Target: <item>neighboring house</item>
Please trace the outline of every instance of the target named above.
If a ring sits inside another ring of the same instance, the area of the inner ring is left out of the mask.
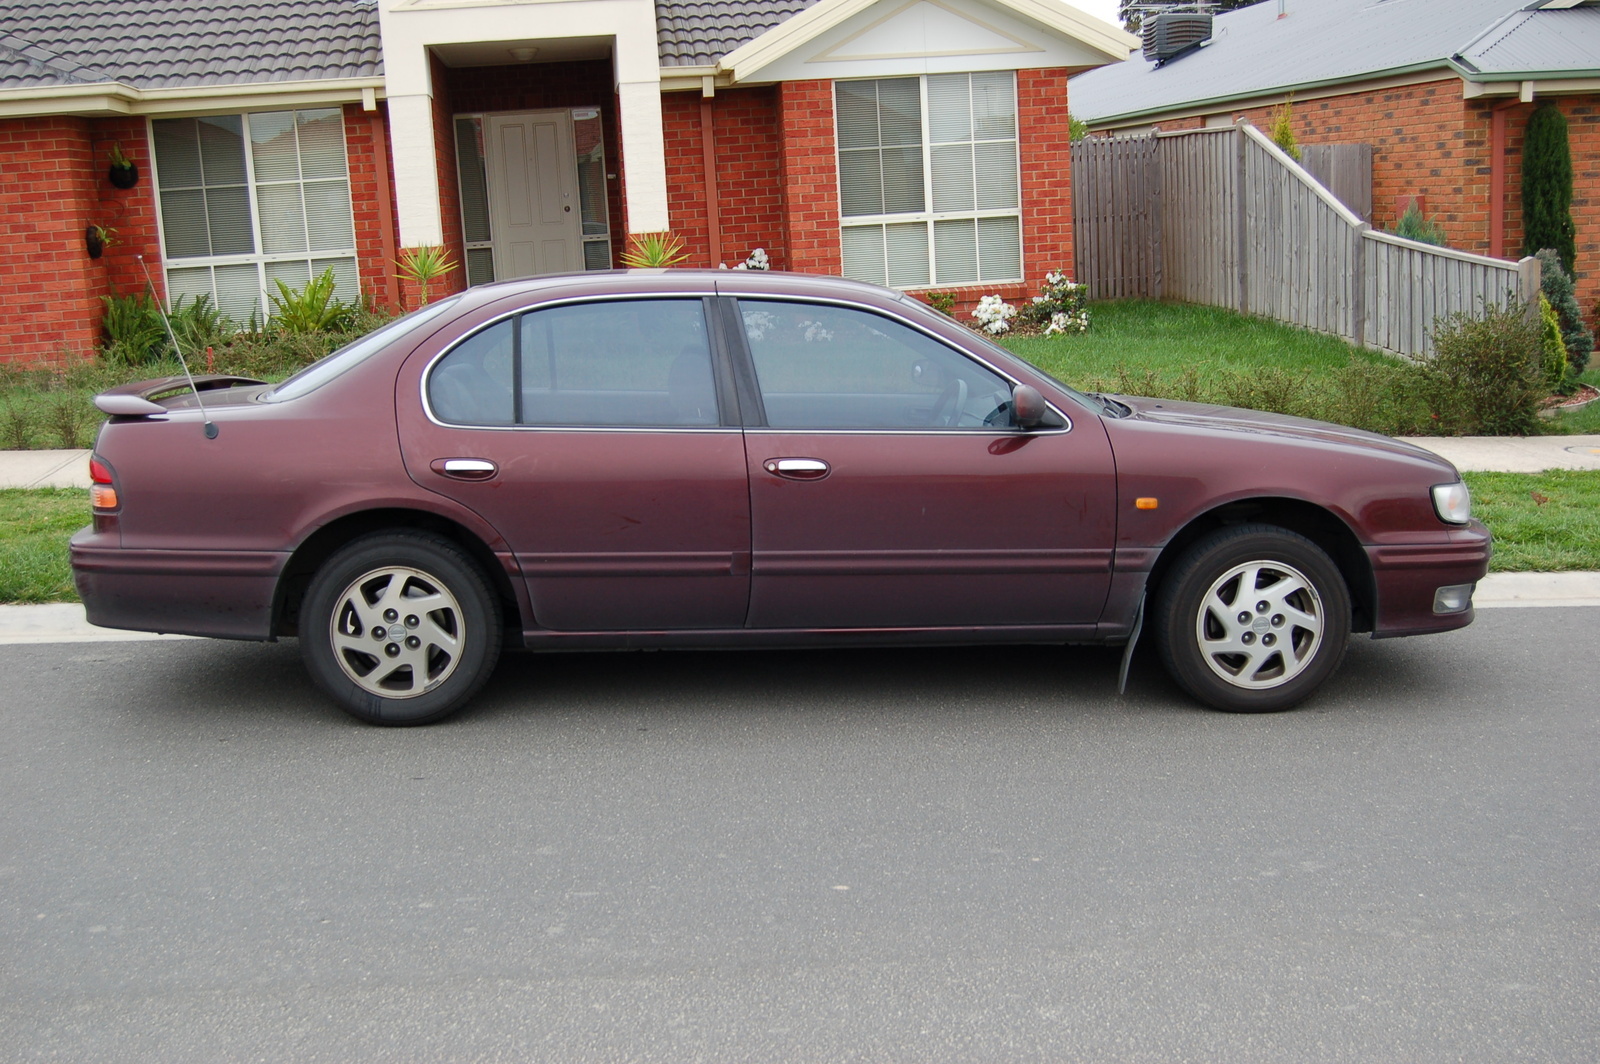
[[[1288,0],[1266,3],[1216,16],[1209,44],[1159,67],[1141,57],[1072,79],[1073,113],[1101,133],[1186,129],[1230,123],[1240,115],[1267,129],[1273,110],[1292,97],[1295,133],[1302,143],[1368,143],[1374,145],[1373,223],[1389,229],[1412,196],[1442,223],[1452,248],[1514,258],[1521,254],[1520,170],[1522,133],[1536,102],[1551,100],[1567,115],[1575,178],[1574,203],[1580,300],[1588,312],[1600,294],[1600,0]]]
[[[259,315],[277,278],[295,286],[331,267],[345,296],[404,302],[393,264],[401,248],[442,243],[463,266],[444,286],[617,265],[629,234],[672,230],[687,240],[689,266],[734,265],[760,245],[775,268],[849,275],[909,289],[957,290],[968,304],[981,292],[1031,295],[1048,269],[1072,265],[1067,76],[1126,57],[1136,39],[1057,0],[153,0],[12,0],[0,13],[0,215],[0,360],[43,360],[90,352],[98,340],[99,297],[143,287],[139,255],[174,298],[209,293],[235,319]],[[123,191],[106,180],[113,145],[142,169],[140,183]],[[115,228],[118,243],[96,260],[84,251],[86,225]]]

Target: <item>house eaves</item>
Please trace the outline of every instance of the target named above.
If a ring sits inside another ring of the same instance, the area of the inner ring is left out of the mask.
[[[0,88],[0,118],[57,116],[102,117],[125,115],[143,115],[225,113],[260,108],[312,107],[360,103],[370,111],[384,95],[383,77],[327,79],[311,81],[257,83],[199,88],[187,86],[145,89],[114,82],[40,85],[21,88]]]
[[[1600,78],[1600,6],[1573,6],[1554,8],[1548,5],[1540,9],[1519,10],[1508,15],[1451,57],[1451,65],[1468,81],[1484,83],[1564,80]]]

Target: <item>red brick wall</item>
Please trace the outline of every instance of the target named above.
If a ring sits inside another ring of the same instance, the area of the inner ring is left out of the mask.
[[[789,270],[837,275],[842,267],[839,228],[840,215],[832,82],[824,80],[781,82],[777,93],[779,102],[781,207],[784,223],[784,246]]]
[[[1569,149],[1573,161],[1574,185],[1572,212],[1576,229],[1576,266],[1578,298],[1591,323],[1597,323],[1596,301],[1600,299],[1600,97],[1592,95],[1550,97],[1567,118]],[[1519,104],[1506,108],[1505,221],[1504,253],[1509,257],[1521,256],[1524,236],[1521,213],[1521,151],[1528,120],[1536,105]],[[1493,101],[1476,100],[1468,102],[1468,121],[1482,128],[1485,144],[1491,144]]]
[[[95,213],[107,220],[95,222],[117,228],[118,244],[105,252],[99,263],[107,284],[107,294],[122,295],[145,290],[146,278],[137,256],[142,254],[156,292],[165,294],[157,215],[157,205],[146,120],[137,116],[93,120],[89,123],[93,156],[99,170]],[[139,182],[129,190],[118,189],[105,178],[113,145],[119,146],[123,154],[140,168]]]
[[[389,279],[395,268],[385,251],[384,235],[386,226],[391,240],[398,240],[398,230],[392,207],[395,200],[392,184],[392,167],[386,166],[380,170],[373,124],[374,116],[385,128],[384,142],[387,147],[387,115],[381,104],[379,112],[366,112],[358,105],[346,105],[343,110],[359,280],[363,292],[381,305],[388,305]],[[388,202],[391,206],[390,217],[383,217],[378,185],[380,174],[385,175],[391,185]]]
[[[83,232],[88,224],[116,225],[100,203],[102,189],[113,191],[105,176],[106,163],[95,155],[91,122],[81,118],[54,117],[0,121],[0,155],[5,180],[0,181],[0,234],[4,237],[5,269],[0,274],[0,362],[56,361],[90,355],[98,341],[99,297],[106,292],[106,267],[86,255]]]
[[[1017,77],[1024,248],[1024,275],[1031,290],[1039,288],[1047,271],[1060,270],[1072,276],[1074,263],[1067,84],[1068,71],[1063,68],[1018,71]]]
[[[778,89],[768,88],[722,90],[711,100],[719,215],[720,262],[732,266],[745,259],[755,246],[766,249],[772,269],[787,269],[784,220],[781,207]],[[710,250],[701,119],[703,101],[699,93],[679,92],[663,94],[663,119],[671,231],[683,238],[690,255],[685,266],[717,267]]]

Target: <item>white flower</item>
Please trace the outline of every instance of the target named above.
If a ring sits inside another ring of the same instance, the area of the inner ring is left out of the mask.
[[[1003,301],[999,295],[988,295],[980,298],[979,302],[973,313],[973,317],[985,331],[991,334],[998,334],[1008,331],[1011,319],[1016,313],[1016,309]]]
[[[743,264],[746,269],[765,271],[770,269],[770,261],[767,252],[762,247],[755,247]]]

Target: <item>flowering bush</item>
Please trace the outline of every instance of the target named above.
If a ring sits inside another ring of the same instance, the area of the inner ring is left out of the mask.
[[[974,320],[978,322],[984,331],[993,335],[1005,333],[1010,329],[1010,322],[1017,312],[1016,308],[1008,304],[998,295],[986,295],[981,298],[973,313]]]
[[[1044,335],[1086,332],[1089,327],[1089,318],[1086,306],[1086,285],[1071,282],[1063,272],[1052,271],[1047,273],[1041,295],[1036,297],[1024,308],[1023,317],[1024,322],[1043,326]]]
[[[733,270],[743,270],[766,271],[770,270],[770,260],[767,252],[762,247],[755,247],[745,261],[734,266]],[[722,263],[718,265],[720,269],[728,269],[726,263]]]

